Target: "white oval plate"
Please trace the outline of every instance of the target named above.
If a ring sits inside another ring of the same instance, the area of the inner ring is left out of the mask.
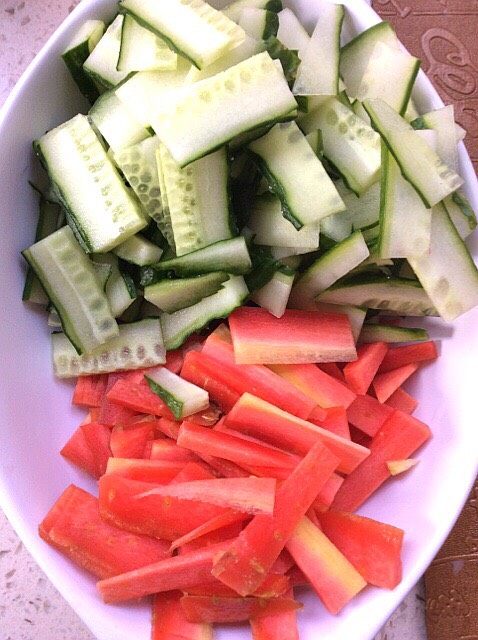
[[[20,251],[32,243],[37,209],[36,198],[27,182],[38,170],[31,149],[31,141],[85,107],[60,58],[60,53],[76,29],[88,18],[111,18],[115,7],[113,0],[83,0],[52,37],[22,77],[0,114],[0,156],[3,165],[0,180],[1,233],[0,238],[0,281],[1,301],[0,350],[4,372],[0,392],[0,505],[38,564],[99,640],[148,640],[151,636],[148,604],[112,607],[101,604],[92,578],[80,571],[39,539],[36,527],[63,489],[72,481],[94,492],[95,485],[59,458],[58,451],[83,417],[80,411],[70,408],[72,385],[53,380],[48,333],[44,316],[21,303],[24,272]],[[336,618],[329,615],[312,593],[303,594],[304,610],[300,615],[301,640],[368,640],[374,636],[428,566],[458,516],[478,470],[478,430],[476,426],[475,394],[478,351],[478,311],[473,311],[454,324],[453,330],[436,322],[432,335],[443,338],[441,359],[419,377],[413,389],[421,401],[417,416],[432,426],[434,438],[419,455],[421,462],[413,472],[386,485],[367,504],[362,513],[406,529],[403,581],[393,592],[368,588]],[[364,0],[343,0],[349,9],[346,27],[352,33],[363,30],[379,20]],[[414,96],[422,112],[443,105],[429,81],[421,73]],[[461,173],[466,180],[466,192],[478,210],[478,184],[463,144],[460,150]],[[296,0],[290,3],[309,28],[314,24],[315,0]],[[246,627],[222,628],[216,637],[241,640],[250,636]]]

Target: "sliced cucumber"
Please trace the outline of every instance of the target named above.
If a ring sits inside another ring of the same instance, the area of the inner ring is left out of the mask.
[[[254,8],[277,12],[281,11],[282,7],[282,0],[236,0],[223,9],[222,12],[229,18],[235,22],[238,22],[242,11],[248,8]]]
[[[427,341],[429,338],[428,332],[423,329],[374,324],[366,324],[363,327],[359,337],[359,342],[364,343],[373,343],[378,342],[397,343],[414,342]]]
[[[126,370],[150,367],[165,363],[166,359],[166,352],[163,343],[159,319],[147,319],[139,322],[120,325],[119,334],[104,345],[88,355],[78,355],[65,335],[61,333],[53,333],[52,338],[54,372],[57,377],[64,378]]]
[[[466,246],[458,234],[443,205],[439,205],[433,208],[432,217],[431,244],[429,253],[418,258],[409,258],[408,260],[417,277],[443,319],[449,323],[478,304],[478,271]]]
[[[59,200],[66,211],[68,221],[81,245],[87,252],[104,252],[117,245],[146,226],[146,221],[141,213],[139,205],[126,187],[87,120],[86,116],[78,115],[71,120],[44,135],[36,144],[36,148],[53,184]]]
[[[245,40],[240,45],[229,51],[214,62],[206,67],[200,70],[192,65],[184,81],[187,83],[197,82],[204,79],[209,78],[265,50],[265,43],[246,35]]]
[[[132,16],[142,25],[164,40],[173,50],[189,60],[198,68],[202,68],[213,62],[227,51],[240,44],[244,39],[245,35],[243,30],[225,15],[201,0],[121,0],[119,9]]]
[[[111,89],[119,83],[126,77],[127,73],[118,71],[117,64],[121,43],[121,35],[123,20],[123,16],[118,15],[108,28],[84,63],[83,69],[94,82],[104,89]]]
[[[404,116],[405,120],[410,123],[416,119],[420,115],[414,102],[413,98],[410,98],[408,106],[406,112]]]
[[[457,191],[443,201],[443,203],[448,213],[460,236],[463,240],[469,236],[474,231],[478,224],[476,215],[470,203],[466,197],[461,191]]]
[[[124,148],[135,144],[149,137],[150,133],[130,112],[119,99],[113,90],[103,94],[96,102],[88,114],[90,120],[115,153]]]
[[[363,105],[359,100],[355,100],[352,106],[352,108],[354,112],[358,117],[369,125],[371,126],[371,120]]]
[[[132,146],[126,148],[114,154],[114,159],[140,201],[143,208],[155,222],[170,246],[174,247],[174,241],[168,207],[163,207],[156,157],[156,152],[159,148],[160,142],[156,135],[146,139]]]
[[[292,92],[297,95],[337,95],[339,91],[340,38],[344,16],[344,9],[343,5],[329,3],[325,0],[317,4],[317,23],[313,33],[307,45],[301,52],[301,60]]]
[[[228,274],[218,272],[190,278],[162,280],[152,285],[146,286],[144,290],[144,298],[165,312],[170,313],[189,307],[199,302],[204,298],[212,295],[219,291],[223,283],[229,279]]]
[[[396,313],[406,316],[428,316],[437,315],[437,312],[425,291],[419,283],[406,279],[379,277],[369,277],[351,280],[350,282],[339,283],[324,292],[318,297],[318,301],[341,305],[346,304]]]
[[[109,268],[111,274],[108,279],[105,286],[105,291],[111,311],[114,317],[117,318],[125,312],[137,298],[137,292],[133,280],[129,274],[121,272],[118,265],[118,257],[109,253],[107,254],[94,254],[94,260],[96,264],[103,264]]]
[[[323,156],[323,148],[322,135],[320,129],[309,133],[305,136],[308,142],[312,149],[319,159]]]
[[[178,59],[178,68],[174,71],[167,72],[147,71],[135,73],[126,79],[122,84],[115,88],[115,93],[128,110],[144,127],[149,128],[160,105],[165,95],[183,85],[190,66]]]
[[[161,165],[159,172],[164,183],[176,254],[181,256],[214,243],[232,237],[228,187],[228,166],[227,153],[224,147],[215,152],[197,160],[185,168],[179,167],[163,144],[157,153],[157,163]]]
[[[278,14],[279,22],[279,26],[277,34],[278,40],[286,47],[291,50],[297,50],[301,57],[309,42],[310,37],[306,30],[291,9],[285,8]]]
[[[97,87],[93,80],[89,77],[83,68],[83,65],[94,49],[103,35],[105,28],[104,22],[100,20],[87,20],[80,28],[69,43],[61,56],[81,92],[92,104],[98,98],[99,94]]]
[[[55,309],[53,309],[49,312],[48,316],[47,323],[48,326],[54,329],[61,330],[62,328],[61,320],[58,314]]]
[[[295,271],[280,266],[269,281],[262,287],[254,292],[251,298],[254,302],[263,308],[267,309],[271,314],[278,318],[282,317],[286,309],[294,280]]]
[[[262,52],[212,77],[193,84],[187,85],[178,91],[165,95],[152,123],[154,129],[177,163],[183,166],[219,147],[238,135],[267,124],[283,119],[296,109],[297,105],[283,75],[267,52]]]
[[[106,287],[109,280],[112,274],[112,266],[104,262],[99,262],[95,260],[94,256],[92,256],[91,259],[99,284],[102,290],[106,293]]]
[[[59,218],[61,214],[59,207],[56,203],[50,202],[40,193],[39,209],[39,213],[35,236],[35,243],[49,236],[59,228]],[[48,297],[40,283],[32,268],[28,266],[22,297],[22,301],[43,305],[48,305]]]
[[[60,317],[63,329],[79,354],[90,352],[118,334],[118,327],[110,311],[107,299],[96,276],[94,267],[77,242],[70,228],[66,226],[33,245],[22,253],[35,272]]]
[[[196,304],[171,314],[162,314],[161,323],[165,345],[168,350],[175,349],[181,346],[188,336],[201,329],[214,319],[225,318],[236,308],[242,305],[249,293],[243,277],[237,276],[229,279],[217,293],[204,299]]]
[[[310,253],[309,249],[297,247],[269,247],[271,253],[272,259],[283,261],[290,258],[299,258],[303,255]],[[295,266],[291,268],[296,268]]]
[[[121,44],[117,66],[118,71],[129,73],[137,71],[148,71],[152,70],[161,71],[171,71],[177,69],[177,54],[169,48],[167,44],[153,33],[143,27],[133,18],[128,15],[124,17],[121,38]]]
[[[232,274],[244,274],[251,270],[252,264],[244,237],[239,237],[219,242],[180,257],[162,261],[154,265],[151,269],[152,273],[146,271],[142,284],[147,285],[155,281],[153,272],[162,273],[172,271],[178,276],[196,275],[220,271]]]
[[[322,220],[320,224],[320,230],[323,235],[335,242],[341,242],[350,236],[352,232],[352,225],[351,218],[347,211],[333,214]]]
[[[370,254],[361,232],[357,231],[348,238],[328,250],[305,271],[294,287],[291,296],[291,304],[296,307],[314,299],[322,292],[348,273],[366,259]]]
[[[322,132],[324,155],[338,170],[351,190],[360,195],[366,191],[379,179],[381,162],[380,137],[372,128],[356,116],[354,112],[335,98],[331,98],[314,112],[314,120],[310,119],[308,127],[312,126],[312,130],[319,128]]]
[[[378,223],[380,214],[380,196],[381,186],[379,181],[373,185],[359,197],[349,190],[340,181],[335,184],[345,204],[347,213],[353,226],[353,230],[361,229],[365,229]]]
[[[399,165],[403,175],[413,186],[428,208],[433,206],[455,191],[463,184],[463,180],[451,169],[445,165],[441,159],[407,122],[382,100],[366,100],[364,105],[372,120],[375,128],[377,129]]]
[[[420,60],[412,56],[407,52],[388,45],[382,42],[377,42],[368,63],[357,92],[357,99],[362,102],[366,99],[382,99],[401,115],[405,114],[420,66]]]
[[[142,266],[150,265],[159,261],[163,252],[161,248],[156,245],[139,234],[137,234],[114,248],[113,252],[120,258],[130,263]]]
[[[340,73],[346,85],[347,94],[354,99],[357,97],[358,90],[361,82],[377,43],[383,43],[392,48],[399,49],[399,41],[391,25],[387,22],[380,22],[357,36],[350,42],[342,48],[340,59]]]
[[[345,208],[343,203],[333,183],[316,154],[312,150],[304,135],[294,122],[275,125],[265,136],[250,144],[249,148],[255,155],[258,165],[268,181],[271,189],[280,199],[284,216],[298,229],[305,225],[316,224],[322,219]]]
[[[456,172],[458,172],[458,152],[454,111],[453,104],[420,116],[411,123],[412,127],[417,130],[425,130],[430,129],[437,132],[437,146],[436,151],[445,164]]]
[[[245,32],[248,36],[257,40],[267,40],[268,38],[277,36],[279,21],[277,13],[272,11],[256,8],[246,8],[241,11],[238,24]]]
[[[279,247],[298,247],[313,250],[319,248],[319,224],[307,225],[298,230],[283,216],[281,203],[279,199],[270,193],[256,199],[252,208],[252,212],[248,224],[249,228],[253,233],[256,244]]]
[[[159,368],[148,372],[145,378],[151,390],[165,402],[177,420],[181,420],[193,414],[206,409],[209,407],[209,395],[207,391],[191,383],[170,371],[164,367]]]
[[[380,219],[380,229],[378,255],[382,258],[402,258],[419,257],[428,253],[430,246],[432,217],[431,210],[427,209],[413,187],[402,176],[399,166],[387,148],[383,144],[383,154],[381,188]]]

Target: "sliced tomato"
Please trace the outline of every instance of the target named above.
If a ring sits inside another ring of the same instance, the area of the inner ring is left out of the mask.
[[[176,374],[179,374],[183,365],[184,358],[184,354],[181,348],[176,350],[172,350],[167,352],[166,357],[166,362],[163,366]]]
[[[222,376],[218,374],[218,364],[202,354],[192,351],[186,355],[181,372],[181,376],[186,380],[206,390],[209,394],[210,399],[220,407],[224,412],[228,412],[239,398],[240,394],[225,383]]]
[[[329,363],[320,363],[317,365],[319,368],[330,376],[342,382],[346,382],[342,371],[336,363],[331,362]]]
[[[361,575],[325,534],[306,517],[303,516],[287,544],[287,549],[318,595],[330,613],[335,614],[340,612],[346,604],[365,587],[367,583]]]
[[[206,535],[234,524],[245,522],[249,516],[247,514],[232,510],[230,510],[213,518],[181,537],[175,540],[171,545],[171,549],[172,551],[176,549],[201,538]]]
[[[222,542],[231,540],[237,537],[240,533],[243,527],[243,522],[236,522],[210,532],[200,537],[184,543],[179,548],[179,553],[183,554],[188,553]],[[214,580],[213,584],[217,586],[218,581]],[[247,514],[242,514],[248,518],[252,517]]]
[[[253,640],[299,640],[299,636],[297,624],[297,616],[296,611],[289,611],[252,619],[250,622]],[[295,596],[291,588],[285,595],[285,596],[293,600]]]
[[[271,404],[246,393],[242,396],[233,409],[226,417],[225,424],[233,429],[237,430],[262,440],[285,450],[293,452],[299,455],[305,455],[317,441],[322,441],[340,459],[339,472],[349,473],[359,465],[370,453],[367,449],[318,426],[300,419],[279,409]]]
[[[391,348],[388,351],[380,366],[379,373],[384,373],[410,364],[431,361],[435,360],[438,356],[436,342],[430,341],[417,344],[414,344]]]
[[[155,435],[155,431],[156,421],[147,421],[145,422],[140,422],[125,426],[119,425],[112,428],[110,440],[110,448],[113,456],[121,458],[144,458],[145,450],[148,442],[152,441]]]
[[[175,440],[167,439],[157,439],[152,442],[152,445],[150,458],[153,460],[165,460],[178,461],[186,463],[195,461],[198,458],[189,450],[177,445]]]
[[[369,436],[373,437],[393,412],[393,408],[385,404],[380,403],[377,399],[369,395],[359,395],[347,410],[347,417],[350,424]]]
[[[331,407],[325,411],[325,418],[322,419],[316,416],[314,411],[308,419],[308,421],[329,431],[341,437],[349,440],[351,439],[348,419],[346,409],[343,407]]]
[[[205,503],[194,501],[156,495],[140,496],[155,488],[152,484],[123,477],[117,474],[107,474],[100,479],[99,486],[99,494],[101,515],[107,521],[126,530],[152,536],[172,542],[176,539],[219,514],[224,513],[225,509]]]
[[[213,630],[212,625],[205,623],[193,623],[186,620],[180,601],[183,594],[177,590],[173,592],[162,593],[154,596],[152,608],[152,629],[151,640],[213,640]]]
[[[162,461],[142,459],[110,458],[107,465],[106,474],[114,474],[122,477],[149,483],[167,484],[173,480],[184,468],[184,462],[180,461]]]
[[[162,560],[170,555],[167,543],[155,539],[126,532],[103,521],[100,516],[97,498],[71,484],[59,499],[40,526],[39,531],[43,539],[63,553],[79,566],[100,578],[108,578]]]
[[[288,576],[270,573],[264,580],[253,595],[254,597],[267,598],[276,598],[284,595],[290,588],[290,581]],[[227,597],[237,597],[237,593],[219,581],[198,586],[188,588],[188,595]]]
[[[313,504],[313,508],[317,511],[326,511],[332,504],[339,489],[344,482],[344,478],[335,472],[325,484],[317,496]]]
[[[320,490],[334,471],[338,463],[337,458],[319,441],[277,490],[273,516],[257,515],[253,519],[224,553],[215,560],[212,574],[243,597],[254,593],[270,570],[282,551],[300,519],[308,510]]]
[[[108,461],[111,456],[111,450],[109,445],[111,433],[109,428],[102,424],[90,422],[84,424],[80,427],[83,432],[87,444],[93,455],[96,470],[95,477],[98,478],[102,476],[105,472]]]
[[[429,427],[415,418],[397,410],[392,414],[382,426],[372,441],[370,448],[370,456],[351,474],[345,479],[336,496],[332,506],[332,510],[352,512],[359,508],[391,475],[386,463],[388,461],[408,458],[432,436]]]
[[[292,365],[271,365],[271,369],[279,375],[287,380],[316,402],[316,404],[325,409],[333,407],[348,407],[354,400],[357,394],[344,384],[326,373],[314,364],[294,364]],[[316,419],[321,419],[321,416],[314,412]]]
[[[161,432],[169,438],[176,440],[178,436],[181,423],[170,420],[166,418],[160,418],[157,423],[157,430]]]
[[[80,406],[91,407],[100,407],[107,387],[108,375],[98,374],[100,375],[82,376],[78,377],[73,395],[72,404]]]
[[[125,375],[121,372],[117,373],[115,372],[109,374],[106,388],[100,408],[99,421],[103,424],[110,426],[127,424],[132,421],[138,412],[135,410],[117,403],[108,397],[108,394],[117,382],[121,381],[126,385]]]
[[[207,583],[211,578],[211,571],[214,557],[229,545],[227,541],[186,554],[181,554],[117,576],[100,581],[97,585],[99,591],[105,603],[113,603],[134,600],[153,594],[177,590],[186,591],[189,587],[193,587],[198,584]]]
[[[218,476],[227,477],[249,477],[250,472],[231,461],[218,457],[209,455],[201,452],[200,457],[215,471]]]
[[[402,529],[368,518],[348,513],[334,511],[325,513],[319,515],[321,527],[326,535],[354,566],[368,583],[380,587],[391,589],[395,588],[400,582],[402,577],[402,565],[401,556],[404,534]]]
[[[418,401],[409,394],[403,389],[400,387],[387,399],[386,404],[391,407],[399,410],[410,415],[415,411],[418,405]]]
[[[341,314],[326,314],[315,311],[303,311],[287,309],[281,318],[277,318],[264,309],[257,307],[239,307],[229,317],[229,325],[234,348],[235,360],[237,364],[298,364],[328,362],[346,362],[355,360],[357,356],[355,344],[348,317]]]
[[[380,374],[376,376],[373,382],[373,387],[378,400],[382,403],[385,403],[396,390],[418,370],[418,364],[409,364],[398,368],[394,369],[385,373]]]
[[[74,432],[61,450],[60,453],[63,457],[93,477],[97,477],[98,469],[97,463],[93,452],[90,448],[86,439],[85,434],[80,425]]]
[[[123,379],[118,379],[105,396],[111,403],[127,409],[131,411],[163,417],[174,421],[174,417],[165,403],[152,391],[144,380],[137,382],[133,382]]]
[[[209,357],[210,375],[220,376],[222,382],[234,390],[239,396],[246,392],[252,393],[258,397],[265,399],[299,417],[306,419],[316,405],[314,401],[292,384],[265,366],[259,365],[238,365],[235,361],[234,352],[229,332],[225,327],[221,326],[207,338],[200,354]]]
[[[191,461],[186,463],[182,470],[177,474],[171,482],[176,483],[190,482],[198,480],[210,480],[216,478],[206,463]]]
[[[363,395],[366,394],[388,350],[388,345],[384,342],[378,342],[360,346],[357,351],[358,359],[354,362],[347,363],[343,370],[344,377],[349,387],[357,394]]]
[[[181,597],[181,604],[186,617],[190,622],[225,623],[239,622],[290,611],[295,611],[302,608],[301,604],[292,599],[283,597],[270,599],[266,599],[250,597],[246,598],[230,598],[199,596],[186,596]]]

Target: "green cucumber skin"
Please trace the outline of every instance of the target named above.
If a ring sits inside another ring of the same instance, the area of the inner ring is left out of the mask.
[[[423,342],[429,340],[429,334],[425,329],[415,328],[410,328],[382,325],[364,325],[359,338],[359,342],[364,343],[373,343],[381,341],[389,343]]]
[[[182,57],[187,59],[192,65],[201,70],[201,68],[196,61],[175,45],[176,44],[165,35],[157,29],[153,29],[150,24],[139,16],[134,12],[126,8],[120,3],[118,9],[120,14],[128,15],[133,18],[136,22],[153,33],[160,38],[176,53]]]
[[[278,15],[275,11],[266,10],[266,19],[264,31],[262,37],[263,40],[266,40],[271,37],[276,37],[278,32],[279,24],[279,20]]]
[[[182,416],[184,403],[180,401],[150,378],[145,375],[146,380],[150,389],[165,402],[177,420],[180,420]]]
[[[414,86],[419,72],[421,67],[421,60],[417,60],[415,65],[414,72],[411,77],[409,82],[408,89],[404,97],[399,113],[403,117],[404,117],[409,105]]]
[[[86,42],[66,52],[62,56],[63,60],[80,91],[92,105],[100,95],[96,84],[97,80],[83,68],[83,64],[89,56],[91,52],[89,50],[88,43]]]

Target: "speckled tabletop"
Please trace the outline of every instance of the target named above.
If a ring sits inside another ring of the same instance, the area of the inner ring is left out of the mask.
[[[92,635],[50,583],[25,549],[0,510],[0,640],[43,640],[47,638],[54,640],[94,640]],[[20,75],[54,30],[77,4],[79,0],[0,0],[0,107],[4,102]],[[400,606],[391,619],[375,640],[426,640],[422,585],[418,585]]]

